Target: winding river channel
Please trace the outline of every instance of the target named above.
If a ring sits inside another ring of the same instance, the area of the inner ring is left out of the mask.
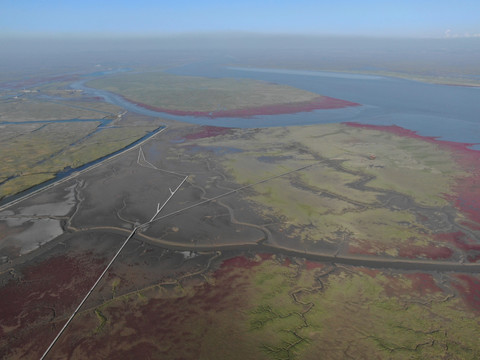
[[[167,70],[171,74],[192,76],[242,78],[252,79],[288,85],[323,95],[359,103],[363,106],[279,115],[262,115],[246,118],[227,117],[223,118],[215,118],[173,115],[144,108],[114,93],[88,87],[85,83],[95,78],[107,76],[126,71],[125,69],[89,74],[69,85],[72,89],[81,90],[90,95],[103,98],[107,102],[121,107],[125,110],[148,116],[157,117],[196,124],[229,127],[247,128],[335,123],[350,121],[367,124],[380,125],[397,125],[417,132],[421,135],[435,137],[445,140],[472,144],[471,148],[480,150],[480,88],[473,87],[440,85],[380,76],[314,71],[225,67],[209,63],[196,63]],[[74,172],[83,170],[132,147],[157,133],[159,128],[123,149],[75,169],[66,169],[50,182],[44,183],[26,191],[31,192],[67,176]],[[81,121],[101,121],[100,128],[109,124],[97,119],[88,120],[70,119],[59,122]],[[1,205],[27,194],[24,192],[0,202]]]
[[[243,128],[302,125],[352,121],[361,123],[377,125],[397,125],[417,132],[421,135],[435,137],[451,141],[474,144],[471,148],[480,149],[480,87],[454,86],[424,83],[417,81],[379,76],[315,71],[304,71],[273,69],[235,68],[219,66],[209,63],[197,63],[167,70],[171,74],[191,76],[242,78],[246,78],[288,85],[316,93],[362,104],[362,106],[282,115],[264,115],[247,118],[214,118],[187,116],[177,116],[150,110],[137,105],[115,94],[101,90],[89,88],[84,83],[93,77],[72,83],[72,88],[82,90],[91,95],[102,97],[106,101],[131,111],[149,116],[160,117],[197,124]]]

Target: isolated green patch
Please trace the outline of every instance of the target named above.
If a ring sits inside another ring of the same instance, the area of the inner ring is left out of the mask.
[[[317,94],[284,85],[272,84],[262,81],[242,79],[217,79],[187,76],[179,76],[158,72],[150,73],[123,73],[91,81],[86,85],[120,94],[131,100],[166,109],[190,111],[212,111],[238,109],[257,107],[267,105],[309,101],[319,96]]]

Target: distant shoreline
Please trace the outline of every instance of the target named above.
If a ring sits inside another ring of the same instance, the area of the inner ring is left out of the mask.
[[[368,71],[350,70],[328,69],[317,69],[307,68],[301,69],[297,68],[277,67],[270,67],[266,68],[234,65],[227,65],[227,68],[234,70],[247,71],[270,72],[292,72],[305,73],[302,75],[308,75],[308,73],[322,73],[322,76],[327,76],[332,73],[342,74],[355,76],[376,77],[380,77],[402,79],[421,82],[430,84],[452,86],[465,87],[480,88],[480,79],[477,83],[473,80],[469,79],[462,80],[453,78],[447,78],[439,76],[424,76],[417,74],[402,73],[385,71]]]

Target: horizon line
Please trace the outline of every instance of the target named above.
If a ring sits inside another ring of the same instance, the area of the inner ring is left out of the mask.
[[[476,34],[453,35],[431,36],[386,35],[349,34],[331,33],[315,33],[293,32],[266,32],[244,31],[235,31],[206,31],[138,33],[100,32],[64,32],[60,33],[54,32],[44,32],[40,33],[24,32],[20,32],[0,33],[0,39],[4,40],[31,39],[89,39],[94,38],[98,40],[144,39],[195,38],[208,38],[212,39],[219,38],[231,37],[239,39],[255,37],[262,38],[283,38],[287,37],[294,38],[326,39],[330,38],[345,39],[373,39],[414,40],[448,40],[471,39],[480,39],[480,35]]]

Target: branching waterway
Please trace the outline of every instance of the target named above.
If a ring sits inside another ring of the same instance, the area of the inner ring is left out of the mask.
[[[107,91],[90,88],[84,84],[94,77],[89,77],[71,84],[72,88],[103,99],[108,102],[130,111],[149,116],[165,118],[197,124],[227,127],[251,128],[334,123],[351,121],[368,124],[381,125],[396,125],[412,130],[417,131],[420,135],[438,137],[445,140],[474,144],[472,148],[480,150],[480,104],[478,100],[480,88],[431,84],[410,80],[389,77],[330,72],[285,70],[277,69],[232,68],[206,63],[197,63],[170,69],[167,73],[189,76],[200,76],[218,78],[245,78],[287,85],[322,95],[359,103],[363,106],[338,109],[327,109],[293,114],[261,115],[245,118],[226,117],[213,119],[199,116],[178,116],[146,109],[120,96]],[[99,74],[104,77],[114,73]]]

